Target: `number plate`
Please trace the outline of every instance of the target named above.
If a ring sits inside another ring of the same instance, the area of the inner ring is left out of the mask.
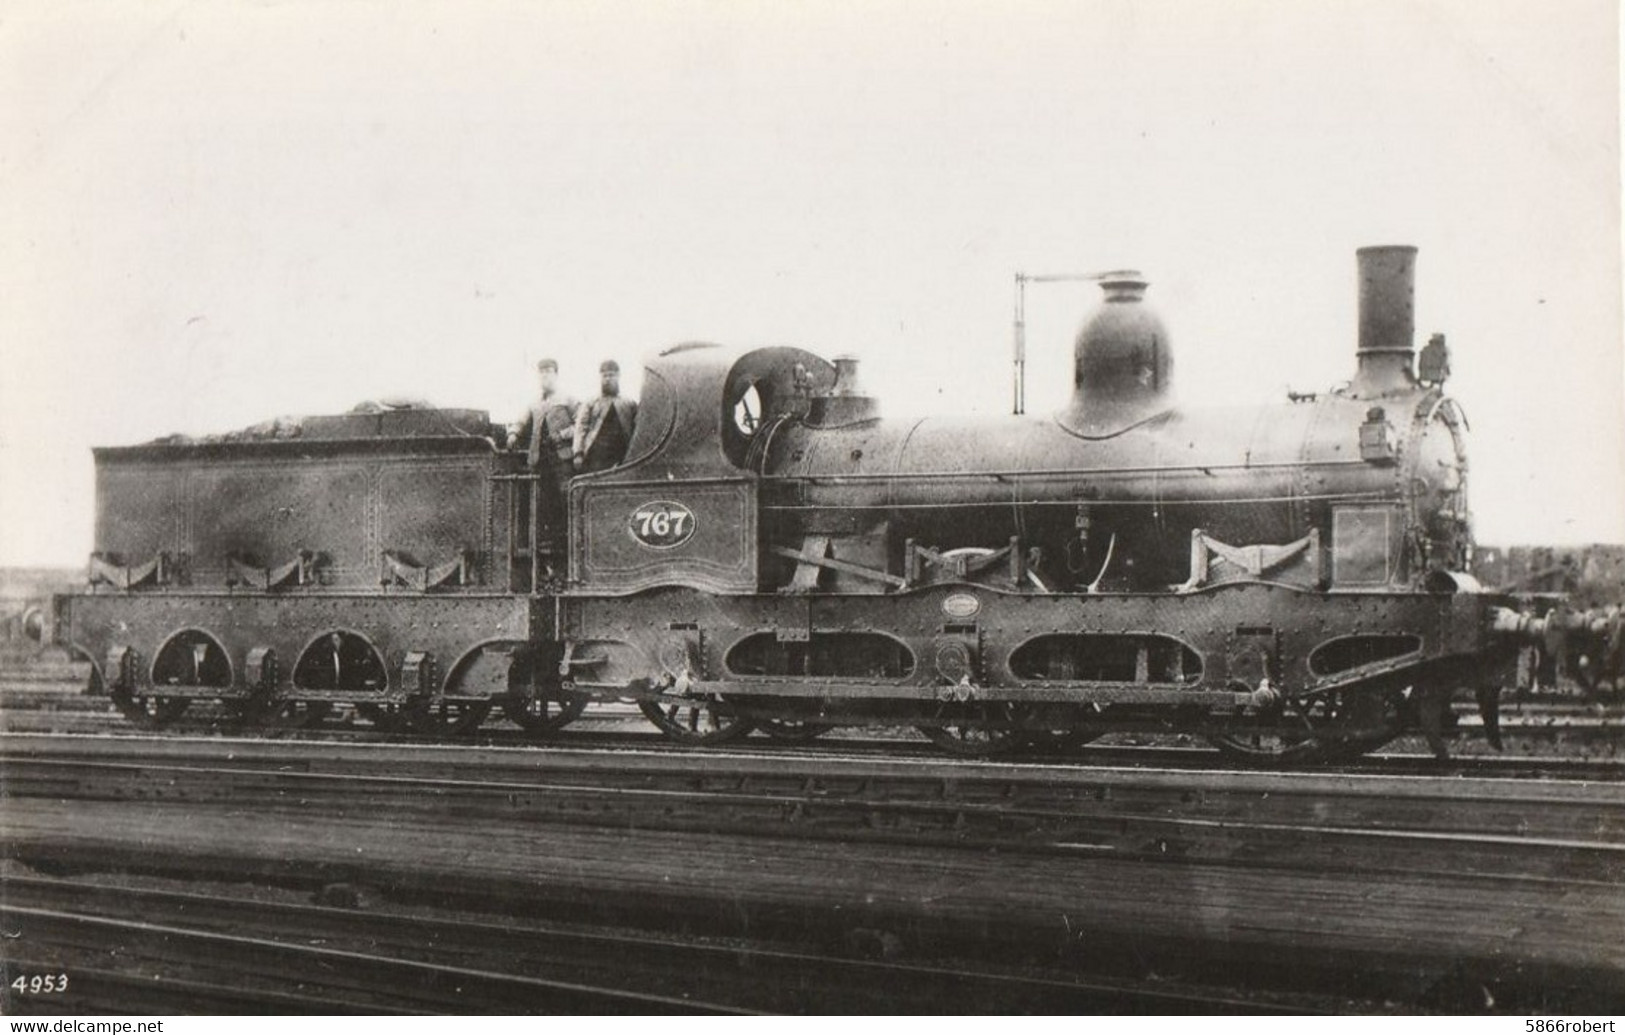
[[[694,535],[696,520],[694,513],[683,504],[672,501],[654,501],[635,508],[630,517],[628,529],[633,538],[642,545],[656,549],[669,549],[682,545]]]

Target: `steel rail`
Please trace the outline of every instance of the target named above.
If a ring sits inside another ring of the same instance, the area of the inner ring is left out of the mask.
[[[1529,816],[1494,817],[1518,832],[1332,824],[1327,822],[1270,822],[1232,817],[1171,816],[1152,811],[1114,810],[1089,815],[1007,801],[880,799],[770,793],[614,788],[575,784],[459,780],[353,774],[271,772],[240,769],[135,766],[91,764],[121,786],[98,782],[82,795],[49,776],[42,781],[48,794],[63,798],[245,803],[245,792],[266,791],[262,806],[273,809],[292,796],[302,808],[330,805],[437,811],[453,801],[465,816],[492,808],[507,817],[585,825],[770,833],[813,839],[839,837],[922,845],[981,846],[1029,851],[1092,848],[1123,856],[1165,856],[1169,844],[1188,842],[1202,835],[1222,835],[1226,841],[1310,837],[1322,842],[1384,840],[1387,852],[1403,841],[1480,850],[1491,847],[1505,850],[1564,851],[1574,866],[1590,855],[1602,875],[1625,858],[1625,843],[1528,833]],[[1590,810],[1570,826],[1590,829],[1600,821]],[[13,774],[11,794],[30,778]],[[273,787],[253,787],[257,777],[270,777]]]
[[[133,740],[208,738],[219,740],[247,737],[267,742],[442,746],[466,750],[508,747],[549,751],[623,747],[674,754],[757,754],[787,758],[838,755],[879,758],[914,757],[952,761],[922,738],[877,730],[870,736],[827,736],[815,742],[792,744],[754,738],[712,748],[668,744],[655,729],[602,728],[622,723],[645,724],[641,716],[588,715],[562,734],[539,739],[518,729],[490,727],[452,739],[431,735],[340,726],[261,730],[222,722],[182,720],[159,734],[130,726],[116,713],[78,708],[49,712],[46,722],[17,721],[18,712],[0,712],[0,735],[69,736],[101,735],[104,739]],[[1504,724],[1501,731],[1511,746],[1564,741],[1583,751],[1589,744],[1606,751],[1606,757],[1508,751],[1494,754],[1457,753],[1442,763],[1426,750],[1382,749],[1354,761],[1298,768],[1303,772],[1393,774],[1415,773],[1454,774],[1476,770],[1531,771],[1530,776],[1604,779],[1625,777],[1625,720],[1609,716],[1569,723],[1540,720]],[[1065,765],[1086,769],[1106,764],[1152,764],[1195,769],[1221,769],[1237,765],[1203,743],[1184,746],[1095,743],[1062,753],[1044,749],[1022,750],[989,757],[1000,764]],[[1122,734],[1168,740],[1169,733]],[[1254,769],[1270,769],[1268,762],[1260,762]],[[1473,725],[1463,720],[1463,732]]]
[[[384,1003],[359,1004],[336,998],[263,989],[244,985],[240,979],[229,983],[200,982],[166,974],[120,971],[74,963],[71,967],[71,983],[67,994],[29,997],[11,994],[3,1012],[16,1014],[43,1013],[58,1015],[70,1008],[77,1012],[101,1012],[121,1014],[287,1014],[422,1015],[430,1011],[403,1008]],[[0,956],[0,968],[8,974],[41,974],[62,972],[68,968],[63,962]]]
[[[459,775],[321,770],[321,759],[238,759],[228,766],[140,761],[5,758],[0,759],[7,795],[57,800],[165,801],[254,807],[267,817],[292,808],[304,813],[365,807],[403,815],[447,815],[489,821],[757,835],[797,839],[877,842],[947,849],[994,848],[1031,854],[1102,852],[1118,858],[1145,858],[1302,871],[1357,864],[1375,872],[1480,873],[1485,849],[1495,849],[1495,867],[1483,876],[1519,881],[1538,875],[1552,853],[1562,854],[1572,886],[1611,880],[1625,851],[1625,831],[1607,817],[1625,812],[1625,786],[1561,784],[1544,789],[1521,781],[1358,780],[1331,781],[1239,780],[1227,789],[1141,770],[1119,779],[1068,787],[969,771],[950,776],[893,770],[853,779],[804,773],[696,773],[692,767],[622,773],[612,770],[489,774],[465,766]],[[1267,845],[1268,859],[1250,858]]]
[[[1212,792],[1227,791],[1428,798],[1453,801],[1488,799],[1504,804],[1599,800],[1625,805],[1625,787],[1614,781],[1532,781],[1492,775],[1464,777],[1456,768],[1461,758],[1423,773],[1372,773],[1363,768],[1284,770],[1254,767],[1204,768],[1077,765],[1070,760],[956,759],[932,752],[904,758],[888,753],[847,753],[854,745],[842,744],[830,752],[791,747],[679,749],[652,735],[618,740],[614,746],[518,745],[464,745],[435,740],[268,739],[259,737],[97,736],[0,732],[0,759],[19,763],[54,759],[178,765],[189,764],[297,766],[354,764],[367,767],[360,775],[387,774],[393,766],[422,777],[426,766],[484,774],[500,771],[614,774],[631,779],[651,775],[721,778],[761,777],[795,782],[823,777],[954,781],[961,786],[1002,782],[1056,788],[1117,786],[1172,787]],[[1179,749],[1153,749],[1166,755]]]
[[[680,989],[703,981],[707,997],[717,998],[719,988],[733,991],[729,1004],[740,1009],[840,1011],[859,1003],[904,1011],[1090,1012],[1131,1007],[1143,1012],[1226,1012],[1299,1014],[1318,1011],[1304,1003],[1279,1004],[1208,989],[1148,988],[1119,982],[1064,980],[978,967],[889,962],[791,950],[767,944],[705,941],[637,931],[571,929],[558,924],[512,924],[391,912],[363,911],[188,892],[110,886],[91,881],[21,878],[7,882],[12,900],[38,907],[63,905],[140,914],[141,920],[216,926],[250,924],[306,938],[357,940],[410,951],[431,945],[437,953],[493,955],[516,962],[561,966],[588,975],[607,966],[619,979],[643,984],[649,994],[680,995]]]
[[[1557,925],[1571,922],[1603,958],[1596,925],[1586,928],[1587,907],[1617,914],[1616,884],[1531,876],[1521,888],[1506,877],[1448,866],[1433,873],[1397,864],[1387,878],[1339,850],[1301,886],[1266,863],[1235,861],[1263,872],[1227,874],[1199,864],[1187,872],[1175,849],[1162,864],[1135,862],[1124,868],[1115,856],[1030,863],[1061,882],[1074,873],[1085,882],[1136,871],[1142,888],[1245,884],[1260,908],[1279,894],[1312,909],[1328,880],[1360,898],[1391,883],[1397,894],[1415,900],[1422,888],[1440,890],[1473,918],[1477,941],[1442,936],[1469,954],[1453,964],[1437,956],[1439,938],[1374,938],[1357,903],[1345,903],[1342,914],[1354,926],[1315,947],[1280,942],[1269,935],[1275,924],[1300,925],[1295,911],[1215,933],[1204,925],[1129,922],[1110,906],[1060,930],[1065,914],[1031,908],[1010,918],[959,901],[944,913],[935,896],[888,898],[869,906],[850,887],[834,901],[800,888],[821,873],[818,855],[760,841],[779,869],[762,884],[627,883],[631,870],[614,869],[599,878],[567,867],[556,879],[507,866],[467,872],[411,862],[409,841],[399,843],[393,863],[382,843],[376,856],[280,858],[274,836],[238,846],[230,840],[178,845],[149,839],[158,811],[137,816],[127,833],[98,838],[96,816],[127,816],[127,807],[98,804],[85,833],[60,843],[25,841],[17,854],[80,872],[114,870],[174,879],[254,881],[295,890],[348,881],[392,901],[644,927],[651,921],[682,932],[840,944],[860,925],[873,933],[897,931],[905,951],[963,955],[1021,966],[1062,966],[1143,981],[1149,973],[1198,974],[1198,980],[1236,988],[1271,988],[1382,1000],[1423,997],[1453,966],[1494,987],[1497,1000],[1551,1010],[1557,986],[1587,1004],[1619,1002],[1618,973],[1574,955]],[[630,843],[622,833],[547,834],[514,830],[505,853],[530,840],[607,864],[627,844],[722,852],[741,861],[755,853],[753,838],[686,839],[651,833]],[[1534,924],[1543,946],[1538,957],[1507,956],[1503,930],[1466,903],[1515,902],[1520,923]],[[495,830],[487,821],[450,817],[422,828],[455,843],[471,843]],[[978,851],[958,858],[940,855],[940,865],[960,874],[1029,865]],[[353,831],[356,819],[305,817],[299,830]],[[939,865],[931,853],[903,849],[898,871]],[[185,824],[198,810],[169,805],[166,814]],[[1111,953],[1113,943],[1134,946],[1133,960]],[[259,829],[278,821],[249,813],[246,820]],[[876,861],[900,857],[885,848],[868,850]],[[394,818],[373,817],[380,831],[394,828]],[[1560,904],[1569,921],[1545,919]]]
[[[139,942],[144,958],[245,973],[270,972],[281,978],[375,995],[384,994],[400,1002],[456,1007],[472,1004],[508,1011],[607,1012],[618,1009],[641,1013],[744,1013],[753,1012],[695,999],[649,994],[626,989],[497,972],[428,961],[130,919],[121,919],[16,905],[8,901],[0,904],[0,916],[34,942],[96,948],[116,937]]]

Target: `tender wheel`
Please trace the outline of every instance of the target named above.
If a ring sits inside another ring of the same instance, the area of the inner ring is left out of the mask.
[[[137,695],[125,689],[115,689],[111,696],[116,707],[131,722],[143,728],[154,729],[170,725],[186,711],[190,704],[190,699],[152,695]]]
[[[258,702],[247,705],[239,714],[245,721],[270,728],[287,730],[309,728],[320,724],[333,710],[333,706],[329,701],[294,701]]]
[[[655,701],[640,701],[639,706],[647,718],[670,739],[684,746],[706,746],[729,742],[743,737],[751,731],[753,724],[722,702],[705,699],[662,699]]]
[[[433,703],[419,703],[409,709],[407,714],[411,727],[417,732],[437,736],[461,736],[474,734],[492,710],[492,702],[485,700],[441,700]]]
[[[372,723],[375,728],[381,732],[400,732],[408,728],[408,717],[399,704],[383,704],[368,702],[355,705],[358,715]]]
[[[502,707],[505,716],[528,733],[541,736],[563,729],[583,713],[587,704],[587,700],[551,693],[539,692],[532,696],[512,695],[503,700]]]

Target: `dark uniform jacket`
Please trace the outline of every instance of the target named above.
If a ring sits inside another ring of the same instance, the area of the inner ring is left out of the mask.
[[[638,409],[635,401],[618,396],[601,396],[579,407],[574,424],[574,454],[583,457],[583,469],[587,471],[603,470],[618,464],[623,460],[634,430]]]

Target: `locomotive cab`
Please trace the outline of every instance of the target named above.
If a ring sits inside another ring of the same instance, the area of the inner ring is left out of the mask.
[[[578,477],[571,482],[568,505],[571,534],[570,591],[623,595],[660,586],[678,586],[720,593],[753,593],[759,588],[760,465],[775,436],[786,426],[798,425],[813,416],[817,401],[836,387],[836,365],[805,350],[783,346],[736,353],[708,343],[687,343],[664,350],[647,365],[640,417],[624,464],[611,470]]]

